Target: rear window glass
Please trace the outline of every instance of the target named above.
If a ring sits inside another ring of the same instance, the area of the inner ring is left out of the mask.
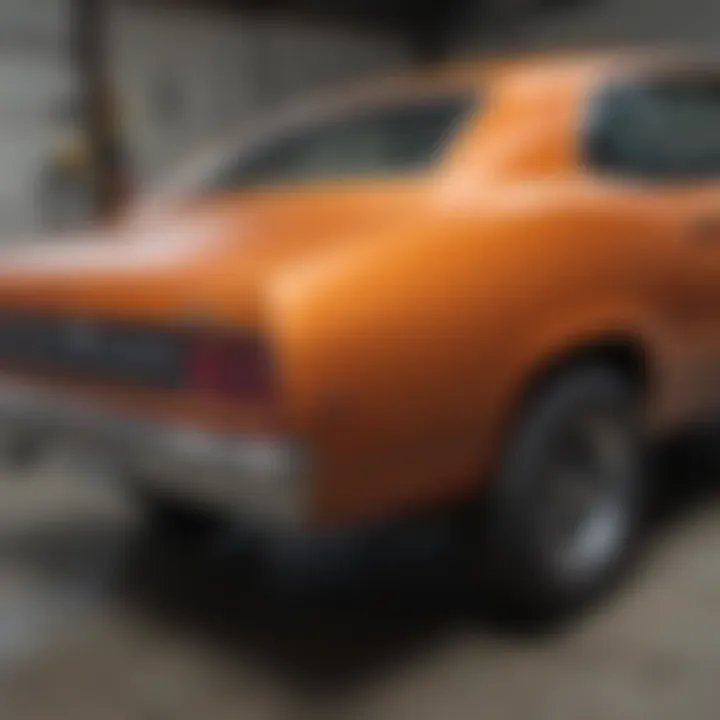
[[[434,163],[442,148],[477,102],[474,96],[462,95],[389,105],[305,125],[254,148],[222,164],[205,188],[206,191],[221,191],[277,184],[302,183],[376,175],[403,174],[416,171]]]

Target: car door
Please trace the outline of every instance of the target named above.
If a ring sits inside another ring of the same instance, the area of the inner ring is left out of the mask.
[[[639,227],[649,232],[653,252],[657,252],[657,298],[669,337],[673,338],[671,352],[675,360],[674,366],[681,369],[674,381],[674,392],[689,408],[720,409],[720,71],[703,65],[671,68],[616,83],[604,93],[591,135],[590,160],[606,176],[624,180],[623,193],[632,200]]]
[[[677,260],[672,265],[667,297],[669,301],[675,336],[684,349],[692,351],[686,386],[698,406],[709,410],[720,408],[720,184],[714,181],[695,190],[689,190],[667,199],[666,213],[670,214],[665,231],[674,247],[670,257]]]

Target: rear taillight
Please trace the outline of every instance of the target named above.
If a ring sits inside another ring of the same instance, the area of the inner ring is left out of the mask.
[[[265,344],[257,337],[209,335],[195,337],[190,343],[188,369],[188,378],[191,388],[203,394],[239,399],[258,400],[267,400],[274,394],[274,381],[271,357]]]

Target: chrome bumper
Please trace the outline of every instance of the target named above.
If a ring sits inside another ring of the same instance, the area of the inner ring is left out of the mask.
[[[224,435],[174,425],[150,422],[73,401],[56,393],[0,380],[0,432],[10,439],[39,444],[61,442],[77,449],[81,454],[110,468],[120,476],[127,473],[147,484],[169,493],[180,494],[201,503],[214,505],[225,512],[286,526],[299,526],[307,519],[309,468],[305,450],[297,443],[285,438]]]

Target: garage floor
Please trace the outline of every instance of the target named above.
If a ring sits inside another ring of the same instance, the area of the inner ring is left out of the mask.
[[[436,559],[421,573],[406,561],[382,580],[359,572],[354,593],[329,594],[313,614],[311,600],[299,591],[288,593],[283,578],[262,584],[231,543],[201,553],[175,543],[143,537],[129,508],[106,487],[91,483],[57,459],[29,476],[11,475],[0,487],[0,709],[2,720],[128,720],[352,718],[442,718],[623,719],[717,719],[720,693],[720,503],[713,481],[715,473],[690,456],[666,473],[678,488],[659,505],[644,567],[609,607],[586,616],[561,633],[540,638],[514,637],[493,632],[478,614],[469,613],[459,584],[450,582],[444,561]]]

